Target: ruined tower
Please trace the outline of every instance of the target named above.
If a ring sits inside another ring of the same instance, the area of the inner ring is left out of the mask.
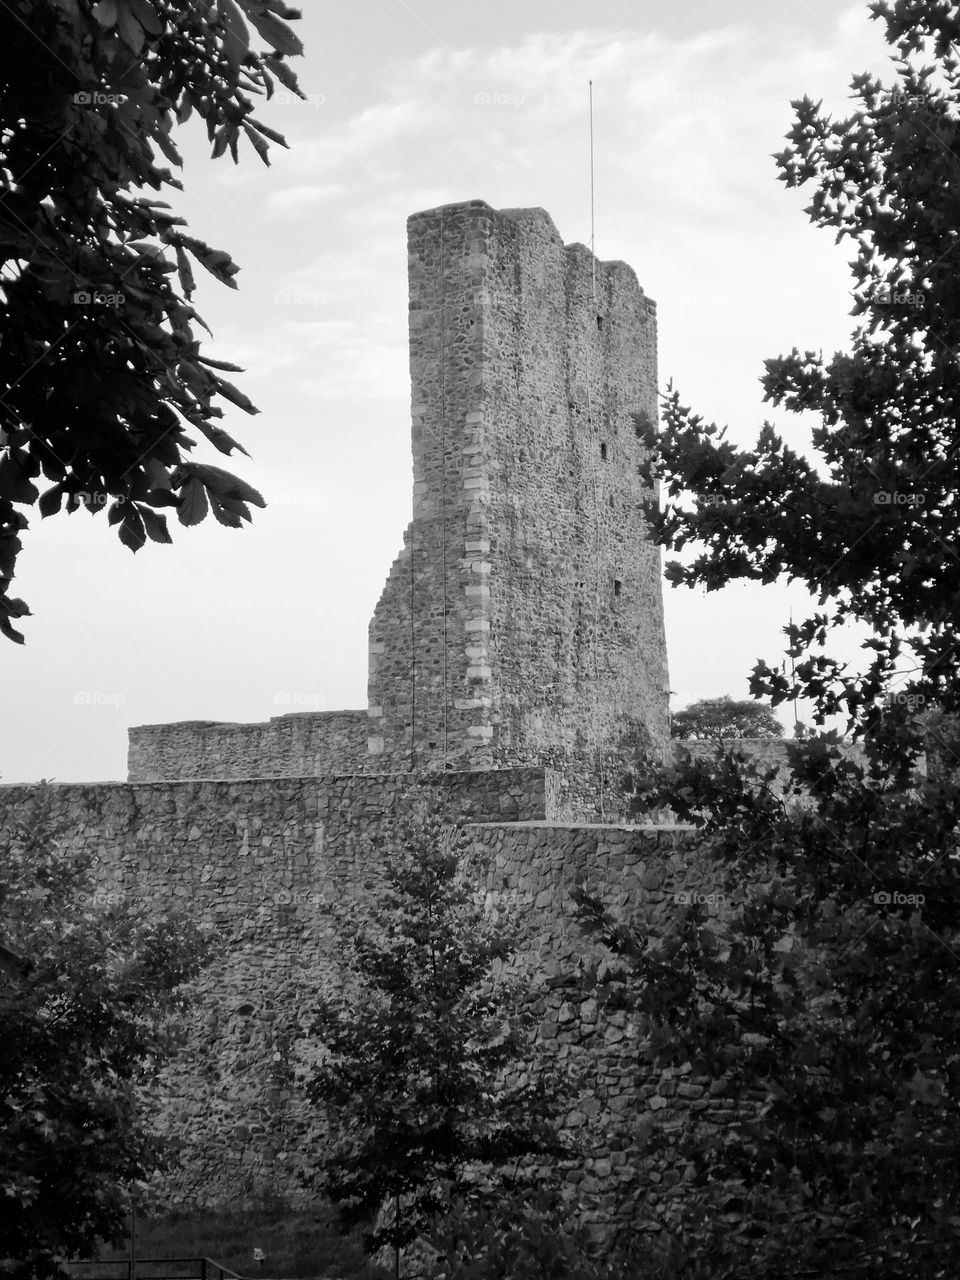
[[[478,199],[414,214],[408,221],[414,514],[370,625],[368,709],[281,715],[261,725],[196,722],[131,728],[129,779],[292,777],[543,767],[551,817],[597,820],[623,813],[622,773],[641,749],[660,750],[667,740],[668,682],[658,548],[648,540],[642,500],[650,494],[637,419],[653,421],[657,410],[656,313],[629,265],[599,261],[581,244],[564,245],[551,219],[542,209],[496,210]],[[513,814],[511,798],[504,796],[502,814]]]
[[[561,780],[560,810],[578,814],[615,812],[622,765],[642,747],[661,747],[667,735],[667,670],[658,549],[647,538],[641,499],[648,490],[636,418],[657,415],[656,312],[629,265],[598,261],[582,244],[564,245],[550,217],[541,209],[496,210],[476,199],[415,214],[408,221],[414,514],[370,626],[368,768],[389,771],[537,764],[553,766]]]

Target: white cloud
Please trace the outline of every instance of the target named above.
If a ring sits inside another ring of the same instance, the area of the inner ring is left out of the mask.
[[[282,188],[271,193],[266,202],[268,210],[284,212],[297,212],[305,207],[312,207],[329,202],[345,192],[342,184],[327,183]]]

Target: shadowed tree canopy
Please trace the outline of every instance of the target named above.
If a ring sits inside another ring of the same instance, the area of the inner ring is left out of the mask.
[[[671,736],[680,739],[730,739],[783,737],[784,733],[781,723],[768,707],[749,700],[734,700],[728,695],[710,699],[701,699],[671,716]]]
[[[818,723],[845,712],[862,750],[842,751],[835,733],[788,744],[784,771],[751,761],[733,745],[712,761],[690,760],[636,778],[637,811],[668,809],[698,827],[698,859],[719,912],[681,906],[656,940],[585,896],[582,917],[622,964],[611,991],[649,1017],[651,1057],[659,1069],[687,1064],[714,1096],[729,1098],[733,1118],[711,1132],[695,1117],[670,1139],[693,1167],[670,1231],[684,1252],[683,1277],[947,1279],[960,1268],[960,1166],[954,1157],[960,1138],[960,886],[957,710],[960,669],[957,455],[960,448],[960,228],[955,209],[960,180],[960,9],[948,0],[898,0],[869,6],[896,52],[892,87],[864,74],[853,79],[854,112],[837,122],[807,98],[794,103],[795,122],[777,165],[787,186],[811,185],[810,220],[853,242],[855,330],[849,350],[831,357],[796,352],[766,362],[766,398],[787,412],[815,411],[814,458],[795,453],[767,423],[754,449],[741,449],[670,396],[662,438],[648,437],[669,505],[653,516],[658,540],[674,550],[697,541],[703,554],[667,569],[671,581],[717,589],[736,579],[801,581],[819,596],[817,613],[788,632],[797,674],[758,663],[750,683],[754,696],[811,698]],[[866,625],[867,671],[852,671],[826,652],[832,628],[852,617]],[[938,767],[919,768],[926,733],[941,734]],[[908,652],[916,661],[904,687],[897,669]]]
[[[38,1280],[66,1275],[63,1258],[89,1255],[105,1240],[122,1240],[133,1200],[144,1195],[146,1181],[160,1168],[171,1167],[171,1149],[157,1122],[153,1087],[160,1069],[181,1038],[188,983],[196,977],[209,951],[203,932],[182,916],[154,914],[120,894],[98,891],[93,857],[61,840],[51,812],[51,792],[41,784],[0,834],[0,1144],[0,1275]]]
[[[325,1052],[307,1080],[307,1093],[331,1125],[307,1181],[331,1196],[346,1227],[368,1220],[385,1202],[392,1207],[366,1239],[369,1249],[392,1246],[400,1275],[400,1252],[447,1212],[451,1195],[468,1194],[473,1201],[497,1201],[506,1189],[548,1181],[544,1165],[574,1150],[557,1132],[558,1118],[570,1103],[568,1085],[555,1064],[535,1047],[536,1022],[523,1004],[527,978],[503,970],[519,943],[517,918],[488,919],[475,887],[487,876],[483,858],[460,827],[447,827],[436,810],[417,821],[405,818],[370,842],[384,865],[384,882],[374,909],[350,903],[335,911],[342,938],[343,969],[337,994],[319,1001],[311,1031]]]
[[[960,536],[957,472],[960,447],[960,222],[955,213],[960,185],[960,77],[956,52],[960,36],[960,9],[941,0],[901,0],[869,6],[897,50],[897,78],[892,88],[868,73],[853,77],[854,112],[834,120],[809,98],[796,101],[788,148],[776,157],[780,178],[789,188],[811,184],[810,221],[853,243],[853,312],[858,321],[849,350],[832,355],[798,350],[765,362],[764,398],[780,410],[816,413],[810,460],[792,450],[768,421],[752,449],[739,447],[670,393],[660,437],[646,429],[668,502],[652,516],[658,540],[675,549],[697,542],[704,550],[688,562],[667,565],[671,582],[715,590],[736,579],[769,583],[783,577],[804,583],[819,599],[809,619],[787,628],[797,672],[756,665],[750,692],[778,704],[797,695],[814,700],[818,725],[837,712],[866,725],[880,714],[897,661],[910,652],[919,667],[914,697],[955,709],[959,682]],[[870,628],[866,679],[819,651],[832,627],[855,618]]]
[[[181,185],[166,164],[181,165],[172,130],[194,112],[203,120],[216,157],[229,149],[235,161],[242,136],[268,164],[268,140],[283,144],[283,137],[255,118],[255,98],[271,97],[276,82],[300,94],[287,59],[303,50],[287,21],[300,13],[275,0],[11,0],[0,8],[0,479],[0,632],[17,641],[24,639],[12,622],[30,610],[10,592],[28,508],[36,505],[43,517],[85,506],[93,516],[103,511],[129,549],[171,540],[163,508],[173,508],[183,525],[195,525],[211,511],[220,523],[237,528],[263,500],[254,488],[221,468],[188,460],[200,436],[225,455],[244,450],[218,423],[225,400],[253,414],[256,408],[222,375],[240,370],[202,355],[195,328],[203,322],[192,307],[195,263],[231,288],[238,269],[228,254],[191,236],[160,194]]]

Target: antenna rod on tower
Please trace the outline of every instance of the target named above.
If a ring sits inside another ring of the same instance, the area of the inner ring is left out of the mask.
[[[592,271],[593,299],[596,304],[596,274],[594,196],[594,137],[593,114],[593,101],[592,78],[588,82],[589,104],[590,150],[590,245],[592,260]]]

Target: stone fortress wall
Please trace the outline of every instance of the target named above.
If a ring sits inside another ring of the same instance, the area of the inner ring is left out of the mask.
[[[128,782],[176,779],[286,777],[362,772],[367,754],[368,718],[365,711],[300,712],[274,717],[264,723],[231,723],[191,721],[133,727],[129,731],[128,754]]]
[[[417,214],[408,222],[414,483],[413,515],[371,625],[368,709],[283,716],[257,726],[192,722],[131,730],[128,783],[55,788],[67,841],[96,853],[102,893],[179,905],[216,926],[216,960],[199,980],[190,1043],[167,1073],[161,1108],[185,1148],[170,1196],[199,1204],[243,1200],[270,1190],[291,1193],[313,1123],[292,1083],[298,1067],[292,1032],[318,991],[336,980],[336,946],[325,904],[353,896],[375,901],[380,871],[368,841],[402,813],[438,795],[449,817],[463,819],[494,860],[477,892],[523,909],[522,957],[542,1042],[573,1066],[583,1085],[566,1123],[583,1135],[590,1156],[572,1175],[599,1221],[610,1214],[619,1183],[647,1178],[653,1209],[685,1176],[675,1164],[631,1166],[630,1134],[647,1114],[673,1124],[688,1110],[724,1123],[732,1113],[721,1083],[651,1075],[642,1065],[637,1029],[617,1013],[606,1017],[568,975],[593,954],[576,929],[568,889],[587,877],[605,897],[660,928],[679,888],[709,886],[688,828],[597,824],[626,810],[619,780],[640,746],[662,753],[667,747],[667,676],[658,551],[646,538],[642,504],[650,492],[633,415],[656,417],[656,311],[626,264],[598,262],[582,245],[565,246],[542,209],[496,211],[478,200]],[[0,787],[0,841],[24,803],[24,788]]]
[[[656,417],[656,313],[628,265],[598,262],[582,245],[565,246],[548,214],[538,209],[495,211],[479,200],[415,215],[408,221],[414,477],[414,517],[370,627],[371,752],[404,768],[540,763],[552,765],[574,790],[584,774],[596,794],[598,756],[622,759],[640,746],[663,745],[667,735],[667,674],[658,549],[645,537],[643,457],[633,416]]]
[[[490,908],[517,908],[523,928],[516,963],[528,979],[528,1002],[547,1053],[555,1053],[578,1084],[564,1123],[582,1141],[587,1158],[569,1172],[590,1222],[612,1222],[624,1183],[646,1190],[651,1219],[683,1185],[684,1169],[666,1155],[656,1161],[636,1159],[636,1126],[646,1121],[671,1128],[687,1113],[718,1126],[728,1123],[740,1105],[719,1081],[694,1081],[688,1071],[656,1072],[642,1066],[639,1029],[621,1012],[605,1012],[578,977],[599,955],[575,925],[570,889],[583,881],[597,888],[610,907],[626,908],[655,932],[673,910],[676,890],[713,891],[708,871],[698,865],[691,828],[564,824],[551,819],[557,789],[546,770],[529,768],[422,775],[382,775],[56,786],[53,790],[55,820],[63,824],[67,846],[95,853],[101,903],[145,902],[154,910],[178,908],[214,931],[214,958],[195,986],[187,1044],[166,1070],[157,1099],[165,1129],[180,1145],[175,1172],[162,1189],[168,1204],[253,1203],[267,1194],[302,1197],[298,1174],[323,1129],[293,1082],[310,1060],[309,1048],[295,1039],[318,995],[338,983],[338,950],[327,906],[353,898],[375,900],[382,870],[368,842],[397,816],[436,798],[450,817],[466,817],[479,850],[490,858],[476,885]],[[1,787],[0,846],[26,799],[26,787]]]
[[[204,722],[139,727],[130,731],[130,781],[201,777],[265,777],[332,772],[388,772],[540,765],[555,771],[563,816],[590,820],[624,814],[618,775],[641,748],[663,753],[668,736],[668,679],[658,550],[646,536],[643,502],[651,494],[635,419],[657,417],[656,310],[625,263],[599,261],[581,245],[564,245],[550,217],[541,209],[495,210],[478,199],[416,214],[408,220],[414,514],[370,625],[368,709],[278,717],[263,725],[221,725]]]

